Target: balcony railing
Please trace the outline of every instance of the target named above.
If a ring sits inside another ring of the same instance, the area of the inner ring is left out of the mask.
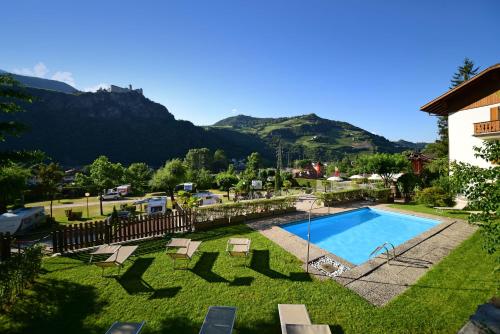
[[[500,132],[500,120],[493,120],[495,121],[491,121],[476,123],[474,123],[474,134],[477,135],[485,135]]]

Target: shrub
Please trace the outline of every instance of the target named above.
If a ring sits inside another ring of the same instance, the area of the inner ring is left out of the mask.
[[[196,221],[201,222],[218,219],[234,217],[253,214],[255,213],[266,212],[273,210],[284,210],[295,206],[296,198],[295,196],[287,196],[285,197],[279,197],[268,199],[263,199],[244,201],[233,203],[218,204],[196,208],[195,213]]]
[[[41,246],[34,246],[25,249],[23,253],[13,253],[10,258],[0,264],[0,303],[3,307],[14,302],[17,296],[19,296],[35,279],[38,275],[41,269],[42,251]]]
[[[418,177],[412,173],[408,173],[403,175],[397,180],[397,185],[398,189],[401,193],[405,200],[409,201],[420,181]]]
[[[421,190],[417,191],[415,198],[417,203],[426,205],[430,207],[445,206],[449,206],[453,205],[453,199],[451,195],[442,188],[437,186],[433,186],[431,187],[425,188]]]
[[[390,189],[385,188],[379,189],[365,189],[358,188],[354,189],[351,189],[333,192],[321,193],[316,194],[323,202],[325,206],[332,206],[336,204],[349,201],[360,200],[368,198],[374,200],[384,202],[388,202],[390,195]]]
[[[120,205],[120,210],[125,211],[127,211],[131,213],[131,214],[135,214],[137,209],[135,205],[123,204]]]

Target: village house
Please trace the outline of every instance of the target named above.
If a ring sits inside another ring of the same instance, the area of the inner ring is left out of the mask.
[[[475,157],[474,147],[481,147],[484,141],[491,140],[500,140],[500,63],[486,69],[474,77],[422,106],[421,110],[437,116],[448,116],[449,146],[449,161],[463,162],[485,168],[491,166],[490,162]]]

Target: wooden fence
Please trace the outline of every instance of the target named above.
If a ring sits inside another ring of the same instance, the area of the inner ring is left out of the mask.
[[[7,234],[0,233],[0,261],[2,261],[6,260],[10,257],[11,253],[11,248],[13,240],[12,235],[11,237],[10,233],[5,233]]]
[[[193,228],[193,215],[191,211],[178,211],[173,213],[134,217],[127,219],[121,219],[115,222],[107,221],[101,221],[68,225],[63,228],[52,233],[53,253],[62,253],[74,250],[91,247],[98,245],[129,241],[150,237],[158,237],[171,233],[191,231]]]

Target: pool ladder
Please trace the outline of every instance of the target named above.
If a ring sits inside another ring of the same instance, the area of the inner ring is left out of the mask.
[[[393,244],[389,242],[384,242],[382,245],[378,246],[375,250],[370,253],[370,258],[379,251],[383,249],[385,249],[387,258],[387,264],[390,265],[389,261],[392,259],[394,259],[396,256],[395,248]],[[391,259],[390,252],[388,247],[389,245],[392,249],[392,257]]]

